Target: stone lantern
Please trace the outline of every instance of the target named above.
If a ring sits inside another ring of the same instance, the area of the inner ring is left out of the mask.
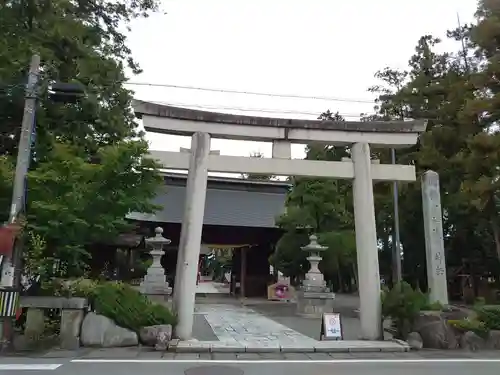
[[[329,248],[318,244],[316,235],[309,236],[310,243],[300,249],[309,253],[307,259],[311,265],[310,269],[306,274],[301,286],[297,294],[297,314],[308,317],[320,317],[324,313],[333,312],[333,303],[335,296],[327,287],[323,275],[319,269],[318,266],[322,258],[320,254]]]
[[[161,258],[164,253],[163,247],[171,243],[171,241],[162,236],[163,230],[160,226],[155,229],[155,236],[145,239],[146,246],[152,248],[150,252],[153,259],[152,265],[148,268],[147,273],[141,283],[140,287],[143,294],[147,295],[153,299],[165,300],[167,296],[172,292],[166,279],[165,272],[161,264]]]

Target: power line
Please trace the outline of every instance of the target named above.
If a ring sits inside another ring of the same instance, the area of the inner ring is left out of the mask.
[[[327,101],[331,101],[351,103],[362,103],[373,104],[375,100],[342,98],[325,96],[313,96],[289,94],[273,93],[246,91],[214,88],[190,86],[141,82],[124,82],[124,85],[135,86],[144,86],[155,87],[172,88],[190,90],[225,93],[259,96],[304,99]],[[7,89],[24,87],[26,83],[17,83],[15,84],[11,84],[3,85],[2,89]]]
[[[227,89],[213,88],[190,86],[167,84],[140,82],[125,82],[124,85],[137,86],[144,86],[155,87],[172,88],[201,91],[225,93],[260,96],[275,97],[318,100],[357,103],[366,103],[373,104],[375,100],[341,98],[324,96],[310,96],[289,94],[271,93],[248,91],[233,90]]]
[[[198,109],[217,110],[235,110],[245,112],[260,112],[264,113],[285,114],[292,114],[312,116],[318,116],[320,113],[320,111],[315,112],[299,111],[286,109],[280,110],[281,109],[258,108],[241,107],[225,106],[217,105],[197,104],[174,102],[170,102],[154,101],[160,104],[175,106],[186,107]],[[11,84],[0,86],[0,95],[4,89],[7,92],[12,89],[17,88],[21,89],[24,88],[25,84],[16,83],[18,84]],[[346,118],[356,118],[360,117],[361,113],[357,114],[351,113],[338,113],[342,116]]]
[[[285,110],[262,108],[236,107],[229,106],[209,105],[201,105],[185,103],[173,102],[153,101],[156,103],[166,105],[177,106],[191,108],[196,109],[229,110],[233,110],[245,112],[259,112],[266,113],[285,114],[289,114],[308,115],[316,117],[320,115],[320,112],[313,112],[289,110]],[[358,118],[362,114],[344,113],[338,113],[342,116],[348,118]],[[371,115],[369,114],[363,114],[366,115]]]

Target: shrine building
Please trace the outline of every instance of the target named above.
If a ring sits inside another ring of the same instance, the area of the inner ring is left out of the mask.
[[[267,288],[270,278],[268,260],[282,232],[276,225],[276,218],[284,213],[286,195],[290,187],[289,183],[281,181],[248,180],[241,178],[218,177],[208,176],[207,193],[201,245],[201,255],[219,249],[232,250],[231,293],[247,297],[266,296]],[[167,246],[162,262],[168,278],[172,281],[175,271],[186,193],[187,174],[177,173],[164,173],[165,185],[158,193],[153,203],[161,207],[155,214],[131,213],[127,218],[136,222],[142,233],[154,234],[154,228],[159,226],[164,229],[163,236],[172,242]]]

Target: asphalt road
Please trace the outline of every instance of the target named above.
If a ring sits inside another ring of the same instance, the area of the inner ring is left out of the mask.
[[[196,361],[168,360],[69,360],[25,359],[3,358],[0,362],[0,374],[26,375],[41,374],[68,375],[178,375],[331,375],[428,375],[432,374],[447,375],[498,375],[500,371],[500,358],[484,359],[392,359],[388,360],[380,359],[355,360],[301,361],[270,360],[250,361],[228,361],[200,360]]]

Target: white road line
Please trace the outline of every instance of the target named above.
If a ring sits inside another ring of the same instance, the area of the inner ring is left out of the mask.
[[[61,364],[0,364],[0,371],[9,371],[18,370],[22,371],[33,370],[47,370],[52,371],[50,370],[55,370],[61,366],[63,365]]]
[[[330,363],[358,365],[371,364],[390,364],[433,363],[500,363],[500,358],[491,359],[487,358],[482,359],[478,358],[463,358],[429,359],[425,359],[420,359],[342,359],[320,360],[247,360],[215,360],[195,359],[191,360],[159,359],[75,359],[70,361],[73,363],[215,363],[220,364],[225,363],[232,364],[236,363],[245,364],[285,364],[289,363],[308,364],[326,364]]]

